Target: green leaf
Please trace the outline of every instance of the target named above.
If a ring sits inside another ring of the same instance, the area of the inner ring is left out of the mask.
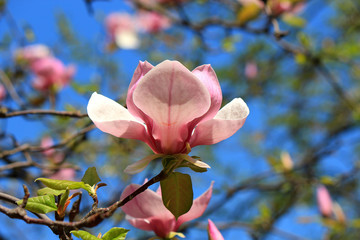
[[[64,206],[69,196],[69,189],[67,189],[63,195],[62,193],[59,204],[60,206]]]
[[[129,230],[123,228],[115,227],[111,229],[106,233],[105,233],[101,239],[106,240],[124,240]]]
[[[295,27],[301,28],[305,26],[306,22],[307,21],[303,18],[296,15],[290,14],[285,14],[282,16],[282,20],[289,25]]]
[[[93,83],[87,84],[82,83],[80,84],[74,81],[71,84],[75,91],[81,94],[90,93],[99,91],[99,89],[98,85]]]
[[[176,219],[190,210],[193,200],[193,194],[191,178],[188,174],[184,174],[177,172],[172,172],[166,179],[161,181],[160,183],[162,191],[162,199],[165,206],[175,217]]]
[[[178,236],[178,237],[185,238],[185,235],[183,233],[179,232],[170,232],[168,236],[169,239],[172,239]]]
[[[85,190],[91,195],[95,195],[94,189],[88,184],[87,184],[83,182],[78,182],[66,180],[59,180],[44,178],[39,178],[34,181],[36,181],[40,180],[43,184],[52,189],[59,190],[64,190],[68,189],[70,190],[79,189],[81,188]]]
[[[66,190],[67,188],[71,190],[83,188],[85,188],[85,183],[83,182],[78,182],[66,180],[59,180],[44,178],[39,178],[34,181],[36,181],[40,180],[43,184],[50,188],[57,190]]]
[[[79,230],[77,231],[74,230],[69,233],[71,233],[76,237],[77,237],[83,240],[98,240],[100,239],[95,236],[87,232],[82,230]]]
[[[101,180],[98,175],[95,167],[91,167],[87,169],[82,179],[80,180],[83,182],[90,185],[90,186],[94,186],[97,183],[101,181]]]
[[[29,198],[27,204],[26,203],[25,209],[37,213],[42,213],[44,214],[52,211],[56,211],[57,209],[56,202],[55,204],[55,199],[54,195],[43,195],[45,196],[41,196]],[[23,200],[20,200],[16,202],[18,205],[22,204]]]
[[[56,190],[46,187],[41,189],[40,188],[37,192],[38,197],[39,196],[46,195],[53,195],[57,196],[62,194],[65,193],[65,190]]]
[[[261,12],[261,9],[257,4],[253,3],[252,4],[248,4],[242,7],[238,13],[237,14],[237,19],[240,24],[244,24],[248,22],[257,18]]]

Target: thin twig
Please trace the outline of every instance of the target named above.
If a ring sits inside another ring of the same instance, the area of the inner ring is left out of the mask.
[[[89,116],[85,113],[82,113],[78,111],[77,112],[59,111],[48,109],[30,109],[32,110],[27,110],[8,112],[9,113],[4,112],[0,112],[0,118],[7,118],[19,116],[34,115],[53,115],[65,117],[69,117],[82,118],[87,117]]]

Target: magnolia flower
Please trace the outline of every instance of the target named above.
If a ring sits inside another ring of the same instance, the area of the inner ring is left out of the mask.
[[[136,20],[130,15],[126,13],[113,13],[108,15],[105,22],[107,33],[110,38],[110,42],[116,44],[118,48],[129,49],[135,49],[139,47],[140,43],[137,33],[138,30]]]
[[[40,91],[47,91],[53,88],[61,88],[68,84],[73,76],[75,72],[75,67],[72,65],[65,67],[63,63],[59,60],[53,57],[48,57],[37,60],[31,63],[30,66],[31,71],[36,75],[35,79],[33,80],[33,84],[34,88]]]
[[[169,27],[171,23],[169,19],[165,16],[159,14],[159,13],[154,12],[140,11],[137,20],[140,28],[149,33],[156,33]]]
[[[325,186],[321,185],[317,187],[317,201],[319,210],[321,214],[325,217],[331,217],[332,213],[333,205],[331,197],[328,191]]]
[[[5,87],[1,84],[0,85],[0,102],[4,100],[6,96],[6,91]]]
[[[257,77],[258,71],[257,65],[256,63],[251,61],[252,62],[247,62],[245,66],[245,76],[250,79],[253,79]]]
[[[47,136],[46,136],[41,139],[41,143],[40,145],[43,149],[47,149],[44,151],[43,150],[43,155],[49,160],[56,164],[58,164],[62,162],[64,158],[64,154],[60,152],[56,152],[54,148],[52,148],[54,145],[53,139],[51,137]]]
[[[48,177],[51,179],[62,180],[75,180],[76,174],[76,173],[75,169],[71,168],[62,168]]]
[[[41,44],[33,44],[35,45],[30,45],[16,50],[15,55],[15,59],[18,61],[24,61],[29,64],[37,60],[51,56],[51,52],[49,48],[45,45]]]
[[[128,90],[127,99],[127,109],[114,101],[100,94],[93,93],[86,108],[90,118],[100,130],[118,137],[140,140],[148,144],[155,154],[145,158],[127,167],[127,173],[134,173],[142,171],[151,161],[164,155],[173,155],[180,154],[183,159],[201,167],[209,167],[208,165],[198,160],[193,159],[187,156],[192,147],[199,145],[208,145],[217,143],[231,136],[242,127],[249,113],[246,103],[240,98],[236,98],[226,105],[219,111],[222,100],[222,95],[219,83],[215,73],[210,65],[203,65],[196,68],[191,72],[179,62],[167,60],[154,67],[148,62],[140,62],[134,74]]]
[[[224,240],[224,239],[222,235],[214,223],[209,219],[208,220],[208,234],[209,240]]]
[[[156,192],[148,189],[143,192],[120,208],[126,213],[126,218],[130,224],[137,228],[148,231],[154,231],[157,236],[164,238],[168,237],[171,232],[176,232],[182,223],[192,220],[201,216],[204,212],[211,198],[213,183],[211,185],[206,192],[194,200],[191,209],[186,214],[182,215],[176,220],[173,214],[164,206],[161,195],[160,189]],[[137,184],[131,184],[125,188],[121,195],[120,199],[124,198],[138,189],[141,186]]]

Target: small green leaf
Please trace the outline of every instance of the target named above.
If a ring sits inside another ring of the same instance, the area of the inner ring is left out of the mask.
[[[99,91],[99,89],[98,85],[93,83],[87,84],[82,83],[80,84],[74,81],[71,84],[75,91],[81,94],[90,93]]]
[[[123,228],[115,227],[111,229],[106,233],[105,233],[101,239],[106,240],[124,240],[129,230]]]
[[[307,21],[303,18],[296,15],[290,14],[285,14],[282,16],[282,20],[289,25],[295,27],[301,28],[305,26],[306,22]]]
[[[237,19],[240,24],[244,24],[248,22],[257,18],[261,12],[261,8],[256,4],[255,3],[251,3],[244,6],[238,11],[237,15]]]
[[[69,196],[69,189],[67,189],[64,194],[62,194],[60,199],[59,206],[64,206]]]
[[[185,238],[185,235],[183,233],[179,232],[170,232],[168,236],[166,236],[170,239],[173,239],[178,236],[178,237]]]
[[[54,195],[43,195],[45,196],[41,196],[29,198],[25,208],[26,209],[33,212],[38,213],[42,213],[44,214],[52,211],[56,211],[57,209],[56,202],[55,204],[55,199]],[[24,201],[22,200],[18,200],[20,201],[15,202],[19,205]]]
[[[95,236],[87,232],[82,230],[79,230],[77,231],[74,230],[69,233],[71,233],[76,237],[81,239],[84,240],[98,240],[100,239]]]
[[[44,178],[39,178],[34,181],[36,181],[40,180],[43,184],[50,188],[57,190],[66,190],[67,188],[71,190],[83,188],[85,188],[85,183],[83,182],[78,182],[66,180],[59,180]]]
[[[101,181],[101,180],[98,175],[95,167],[91,167],[87,169],[82,179],[80,180],[83,182],[90,185],[90,186],[94,186],[97,183]]]
[[[62,194],[65,193],[65,190],[56,190],[46,187],[41,189],[40,188],[37,192],[38,197],[39,196],[46,195],[53,195],[57,196]]]
[[[190,210],[193,200],[193,194],[191,178],[188,174],[184,174],[177,172],[172,172],[166,179],[161,181],[160,183],[162,191],[162,199],[165,206],[175,217],[176,219]]]
[[[39,178],[34,181],[36,181],[40,180],[43,184],[52,189],[59,190],[64,190],[68,189],[70,190],[79,189],[81,188],[85,190],[91,195],[95,195],[94,189],[88,184],[87,184],[83,182],[78,182],[66,180],[59,180],[44,178]]]

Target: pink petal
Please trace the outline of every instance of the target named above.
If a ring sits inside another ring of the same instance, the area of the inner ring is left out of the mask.
[[[126,31],[133,31],[134,29],[134,23],[133,25],[134,20],[132,16],[130,14],[124,13],[112,13],[107,16],[105,20],[106,29],[108,34],[113,41],[117,32]]]
[[[150,221],[146,218],[134,218],[128,215],[126,215],[126,220],[133,226],[139,229],[147,231],[152,231],[153,229],[153,227]]]
[[[164,221],[161,219],[157,217],[145,218],[132,218],[127,215],[126,219],[128,220],[130,224],[137,228],[144,230],[150,231],[154,231],[157,236],[162,238],[166,238],[170,232],[174,230],[175,224],[175,219],[173,218],[172,220]]]
[[[113,135],[117,137],[136,139],[141,140],[147,143],[147,135],[146,131],[145,126],[137,121],[124,107],[112,100],[106,97],[95,92],[92,95],[90,99],[87,107],[87,111],[90,118],[98,128],[102,131]]]
[[[190,221],[201,216],[204,212],[207,207],[212,195],[212,191],[214,182],[213,181],[207,191],[203,193],[203,194],[193,201],[193,204],[190,210],[185,214],[180,216],[178,219],[176,223],[176,231],[180,225],[185,222]]]
[[[317,199],[319,210],[322,215],[326,217],[331,217],[332,213],[332,209],[333,209],[332,205],[332,200],[330,195],[328,191],[325,186],[321,185],[317,188]]]
[[[222,101],[222,93],[219,82],[215,73],[210,64],[206,64],[208,65],[203,65],[196,68],[191,72],[205,85],[206,89],[207,88],[211,98],[211,105],[207,113],[201,119],[201,121],[205,121],[214,117],[220,109]]]
[[[0,102],[5,99],[6,95],[6,91],[5,87],[1,84],[0,85]]]
[[[128,215],[134,218],[146,218],[155,217],[163,219],[163,221],[171,221],[175,217],[167,210],[162,201],[162,198],[152,190],[147,189],[142,193],[138,195],[130,201],[120,208]],[[121,195],[120,199],[123,199],[138,189],[141,186],[137,184],[131,184],[125,188]]]
[[[53,146],[54,144],[53,139],[51,137],[47,136],[42,138],[40,146],[43,148],[48,148]],[[56,151],[52,148],[48,149],[44,151],[43,152],[44,155],[48,157],[51,157],[55,152]]]
[[[249,110],[245,102],[240,98],[236,98],[222,108],[213,119],[201,123],[196,127],[193,135],[190,142],[191,147],[199,145],[208,145],[217,143],[232,136],[234,133],[242,127],[249,113]]]
[[[169,18],[165,16],[155,12],[141,11],[139,11],[139,14],[137,19],[140,28],[149,33],[157,33],[170,27],[171,23]]]
[[[158,148],[160,153],[170,154],[183,152],[185,149],[185,141],[188,137],[189,133],[188,124],[195,119],[204,115],[209,110],[210,104],[210,96],[204,84],[193,74],[180,63],[176,61],[167,61],[161,63],[148,72],[142,79],[134,90],[133,97],[134,104],[153,120],[152,131],[152,135],[157,143]]]
[[[154,68],[151,64],[147,62],[148,61],[142,62],[140,61],[134,73],[130,84],[128,90],[127,98],[126,102],[128,110],[132,115],[146,123],[147,123],[147,119],[149,121],[148,117],[134,104],[133,99],[133,93],[139,82],[143,77],[144,75]]]
[[[222,235],[214,223],[209,219],[208,220],[208,228],[209,240],[224,240],[223,236]]]
[[[75,169],[71,168],[65,168],[61,169],[49,177],[49,178],[53,179],[62,180],[71,180],[71,181],[75,180],[76,173]]]
[[[66,68],[63,63],[59,60],[53,57],[45,57],[32,62],[31,61],[30,68],[36,76],[35,80],[33,83],[34,87],[39,90],[48,90],[52,86],[56,85],[57,86],[62,87],[68,83],[73,75],[75,70],[73,66]]]

